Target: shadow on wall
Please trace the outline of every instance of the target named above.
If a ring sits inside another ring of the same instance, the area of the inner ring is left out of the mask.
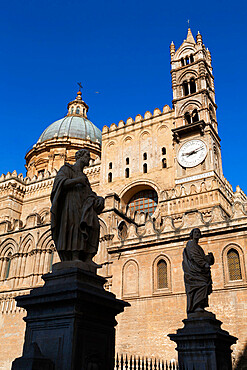
[[[234,370],[247,370],[247,341],[244,348],[244,349],[234,365]]]

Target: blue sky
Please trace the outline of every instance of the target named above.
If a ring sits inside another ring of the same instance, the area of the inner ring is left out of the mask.
[[[1,0],[0,26],[1,44],[0,53],[1,87],[0,91],[1,119],[0,173],[16,170],[25,174],[24,161],[25,153],[38,139],[43,130],[52,122],[64,116],[67,111],[67,103],[76,97],[78,80],[83,84],[83,98],[89,106],[89,119],[99,127],[142,114],[157,107],[161,108],[166,104],[171,106],[172,96],[170,74],[170,63],[169,46],[172,40],[177,48],[186,37],[188,18],[194,37],[199,29],[204,43],[211,50],[215,80],[217,112],[222,149],[224,175],[235,188],[238,184],[247,193],[247,174],[245,161],[247,152],[246,139],[247,134],[246,121],[246,62],[247,58],[246,37],[246,16],[247,6],[244,1],[183,1],[169,2],[157,0],[150,1],[108,0],[102,1],[52,0],[13,0],[9,2]]]

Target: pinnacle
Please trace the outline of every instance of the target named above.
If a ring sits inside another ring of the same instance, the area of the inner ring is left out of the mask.
[[[190,28],[188,28],[188,31],[186,40],[187,42],[195,44],[196,43],[194,39],[193,35]]]

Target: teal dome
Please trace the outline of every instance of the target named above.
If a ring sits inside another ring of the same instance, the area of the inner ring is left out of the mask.
[[[101,130],[96,127],[93,123],[83,116],[68,116],[56,121],[46,128],[39,138],[38,143],[41,143],[52,138],[56,137],[60,138],[66,136],[72,138],[89,139],[93,142],[99,142],[101,145],[102,139],[102,135]]]

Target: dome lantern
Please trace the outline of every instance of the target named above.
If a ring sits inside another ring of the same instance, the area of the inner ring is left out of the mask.
[[[81,116],[87,118],[87,112],[89,108],[87,104],[82,100],[82,93],[80,90],[77,92],[77,96],[74,101],[69,102],[67,107],[68,111],[67,116]]]

